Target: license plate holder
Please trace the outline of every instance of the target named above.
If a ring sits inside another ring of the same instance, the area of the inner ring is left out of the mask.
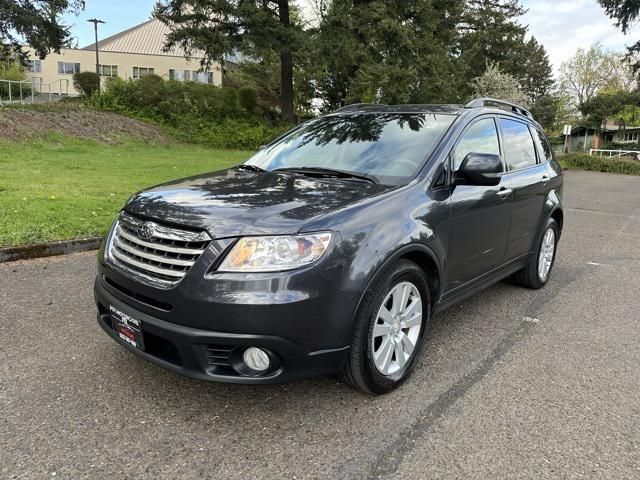
[[[144,351],[144,342],[142,330],[142,322],[136,319],[112,306],[110,306],[110,314],[114,332],[119,338],[129,345],[133,347]]]

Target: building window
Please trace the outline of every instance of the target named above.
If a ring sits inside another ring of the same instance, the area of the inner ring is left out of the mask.
[[[28,60],[25,67],[28,72],[37,73],[41,73],[42,71],[42,61],[40,60]]]
[[[639,134],[637,132],[635,133],[625,133],[623,136],[623,141],[626,142],[637,142],[639,138]]]
[[[117,65],[99,65],[99,70],[100,76],[110,77],[114,77],[118,76]]]
[[[133,77],[134,79],[138,79],[144,76],[149,75],[153,75],[154,73],[154,68],[146,67],[133,67]]]
[[[211,72],[207,72],[193,71],[193,73],[192,80],[196,82],[213,84],[213,73]]]
[[[61,74],[72,74],[79,73],[80,71],[80,63],[68,62],[58,62],[58,73]]]
[[[191,81],[191,71],[189,70],[182,70],[170,69],[169,72],[169,78],[170,80],[181,81]]]

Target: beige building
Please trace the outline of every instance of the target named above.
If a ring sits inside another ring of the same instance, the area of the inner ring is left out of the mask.
[[[103,82],[106,78],[117,76],[124,79],[137,79],[147,74],[155,74],[167,79],[182,81],[193,81],[221,85],[222,81],[222,71],[218,63],[204,71],[201,67],[202,52],[193,52],[191,58],[187,60],[186,53],[180,48],[174,48],[167,52],[163,51],[166,36],[170,28],[155,18],[145,22],[98,42],[100,64],[99,69]],[[59,54],[51,53],[43,61],[31,54],[27,69],[27,76],[33,80],[43,93],[67,93],[71,95],[77,95],[72,78],[74,73],[82,71],[96,71],[95,43],[79,49],[62,49]]]

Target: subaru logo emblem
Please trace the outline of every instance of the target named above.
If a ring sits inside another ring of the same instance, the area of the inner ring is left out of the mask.
[[[137,231],[138,236],[143,239],[147,239],[151,238],[154,234],[155,230],[155,224],[152,222],[144,222],[138,226]]]

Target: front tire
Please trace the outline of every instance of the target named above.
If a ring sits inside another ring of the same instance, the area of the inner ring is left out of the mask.
[[[352,340],[347,360],[341,373],[341,378],[347,383],[368,394],[382,394],[387,393],[398,387],[409,377],[421,349],[423,336],[429,322],[431,305],[427,280],[422,269],[413,262],[402,259],[387,267],[374,281],[365,294],[356,315]]]
[[[549,279],[554,263],[560,231],[556,222],[553,218],[549,218],[546,223],[534,255],[530,258],[528,266],[513,275],[513,279],[517,284],[530,289],[539,289],[545,286]]]

